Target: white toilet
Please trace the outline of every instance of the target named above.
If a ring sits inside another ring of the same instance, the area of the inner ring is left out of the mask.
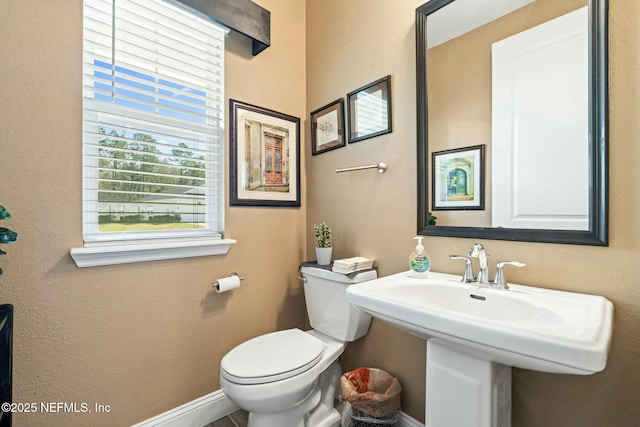
[[[231,401],[249,412],[248,427],[339,427],[341,414],[334,408],[334,397],[339,394],[341,368],[337,360],[344,350],[346,343],[366,335],[372,318],[350,305],[345,298],[346,287],[352,284],[374,279],[378,276],[374,269],[347,276],[320,267],[303,265],[300,270],[303,275],[306,304],[312,330],[304,332],[298,329],[292,329],[270,333],[249,340],[239,345],[226,354],[221,361],[220,383],[222,389]]]

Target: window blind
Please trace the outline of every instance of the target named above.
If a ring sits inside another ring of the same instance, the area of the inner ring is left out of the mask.
[[[84,0],[84,91],[83,112],[84,242],[188,236],[222,236],[223,222],[224,37],[226,30],[191,12],[164,0]]]

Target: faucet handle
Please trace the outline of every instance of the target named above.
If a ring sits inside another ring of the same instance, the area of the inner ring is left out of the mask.
[[[493,284],[497,286],[502,287],[505,289],[509,289],[508,284],[506,281],[503,270],[504,266],[507,265],[518,267],[523,267],[527,264],[516,261],[501,261],[496,264],[496,273],[495,278]]]
[[[450,259],[455,259],[466,260],[464,273],[461,282],[465,283],[469,283],[474,281],[473,273],[472,268],[472,262],[470,258],[471,257],[456,255],[449,255]]]

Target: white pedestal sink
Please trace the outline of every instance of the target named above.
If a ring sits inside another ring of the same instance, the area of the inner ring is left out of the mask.
[[[614,305],[604,297],[511,284],[509,289],[496,289],[461,283],[459,276],[431,272],[429,279],[413,279],[406,272],[349,286],[346,293],[348,301],[373,316],[427,340],[426,427],[509,427],[511,423],[511,366],[545,372],[586,375],[605,369],[611,339]]]

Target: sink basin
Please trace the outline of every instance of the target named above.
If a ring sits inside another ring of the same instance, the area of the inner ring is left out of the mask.
[[[459,276],[432,272],[428,279],[413,279],[405,272],[349,286],[346,292],[347,301],[373,316],[425,339],[437,338],[461,346],[464,352],[481,359],[506,365],[545,372],[586,375],[601,371],[605,368],[612,335],[613,305],[605,297],[544,289],[513,284],[508,290],[485,287],[462,283]]]

